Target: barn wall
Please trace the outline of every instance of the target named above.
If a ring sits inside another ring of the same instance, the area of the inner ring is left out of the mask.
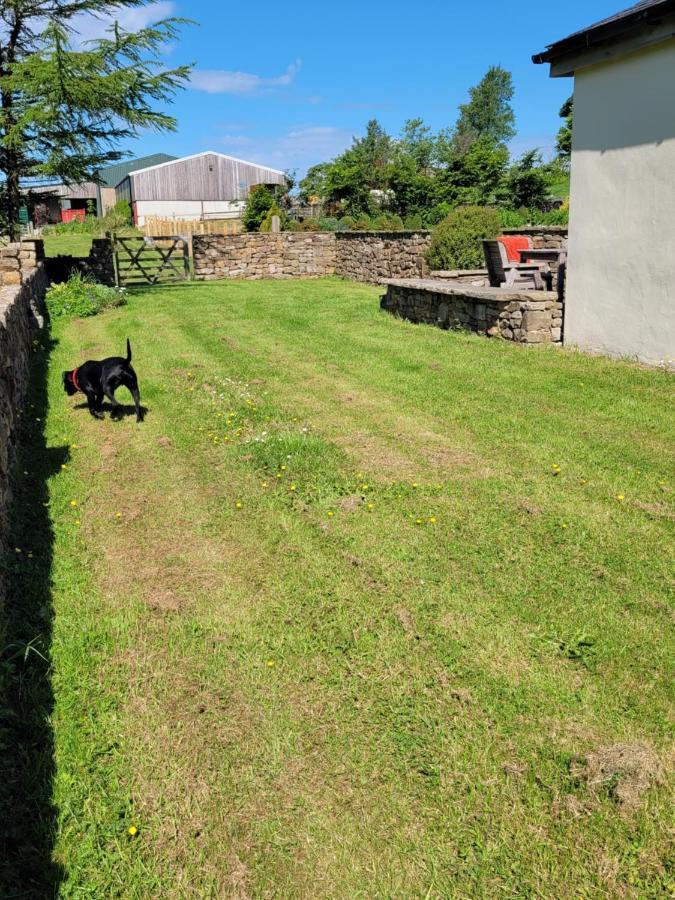
[[[148,217],[155,217],[167,219],[200,220],[203,214],[206,219],[227,218],[239,218],[245,205],[243,201],[227,201],[223,200],[202,202],[197,200],[190,201],[168,200],[139,200],[136,205],[137,217],[137,224],[143,227]]]
[[[274,170],[214,154],[185,159],[131,174],[134,200],[140,201],[179,200],[183,201],[198,200],[245,200],[251,187],[258,184],[285,184],[285,175]]]

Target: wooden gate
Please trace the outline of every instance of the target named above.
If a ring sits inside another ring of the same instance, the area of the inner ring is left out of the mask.
[[[126,237],[115,235],[113,244],[116,282],[118,286],[126,286],[146,284],[154,285],[187,280],[190,276],[189,248],[188,239],[176,236],[148,237]]]

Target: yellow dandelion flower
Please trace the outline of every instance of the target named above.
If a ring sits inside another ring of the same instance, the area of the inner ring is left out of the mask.
[[[369,489],[369,485],[368,483],[364,483],[363,485],[362,483],[362,490],[364,490],[365,491]]]
[[[81,521],[78,519],[74,521],[74,523],[77,527],[78,526],[81,524]]]
[[[435,516],[431,516],[428,521],[429,521],[430,524],[435,524],[436,522],[436,518]]]
[[[617,500],[621,502],[625,500],[625,495],[621,494],[617,494],[616,497]]]
[[[332,517],[334,516],[334,512],[332,511],[328,511],[327,515],[330,517]]]
[[[238,500],[235,504],[235,505],[237,509],[241,509],[242,507],[242,503],[239,501]]]
[[[368,503],[367,506],[368,509],[371,510],[374,508],[374,504],[372,503]]]
[[[267,666],[269,667],[273,667],[275,664],[273,660],[268,660],[267,662]]]
[[[412,488],[416,489],[418,486],[419,485],[415,482],[412,483]]]
[[[286,470],[286,468],[287,468],[285,464],[284,465],[280,465],[282,466],[280,467],[282,471]]]
[[[277,473],[276,477],[277,479],[281,479],[283,477],[281,473]]]
[[[568,527],[568,523],[562,523],[562,527],[563,529],[567,529]]]
[[[133,837],[137,835],[138,831],[137,827],[133,825],[128,828],[128,832],[129,836]]]
[[[121,514],[120,512],[116,512],[115,515],[116,518],[121,518]]]
[[[71,507],[75,507],[78,505],[77,500],[72,500],[70,501],[70,505]]]
[[[293,483],[290,487],[290,491],[296,491],[296,485],[294,484]]]
[[[267,488],[268,486],[268,482],[265,481],[264,483],[263,481],[261,486],[264,488]]]
[[[422,524],[422,519],[418,518],[416,520],[416,524]]]
[[[61,464],[61,469],[63,470],[67,469],[67,464]]]

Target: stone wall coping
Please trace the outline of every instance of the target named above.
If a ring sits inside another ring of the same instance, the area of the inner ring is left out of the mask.
[[[331,232],[339,239],[357,239],[360,237],[375,237],[379,238],[390,237],[396,238],[407,237],[413,237],[417,235],[424,236],[431,234],[431,230],[418,229],[418,230],[384,231],[339,231]]]
[[[437,278],[442,279],[450,279],[462,277],[487,277],[488,273],[487,269],[471,269],[469,270],[432,270],[430,276],[432,280]]]
[[[565,236],[568,234],[569,226],[553,225],[542,225],[540,226],[524,226],[520,228],[506,228],[502,229],[502,234],[507,235],[530,235],[553,234]]]
[[[530,291],[468,285],[464,283],[453,283],[446,279],[383,279],[379,284],[438,294],[459,295],[463,297],[479,300],[488,300],[492,302],[502,302],[507,304],[515,301],[524,302],[539,302],[558,301],[558,293],[551,291]]]

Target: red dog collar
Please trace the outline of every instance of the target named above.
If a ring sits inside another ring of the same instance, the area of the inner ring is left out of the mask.
[[[73,383],[77,391],[81,390],[77,381],[77,372],[78,370],[79,369],[75,368],[72,373],[72,377]]]

